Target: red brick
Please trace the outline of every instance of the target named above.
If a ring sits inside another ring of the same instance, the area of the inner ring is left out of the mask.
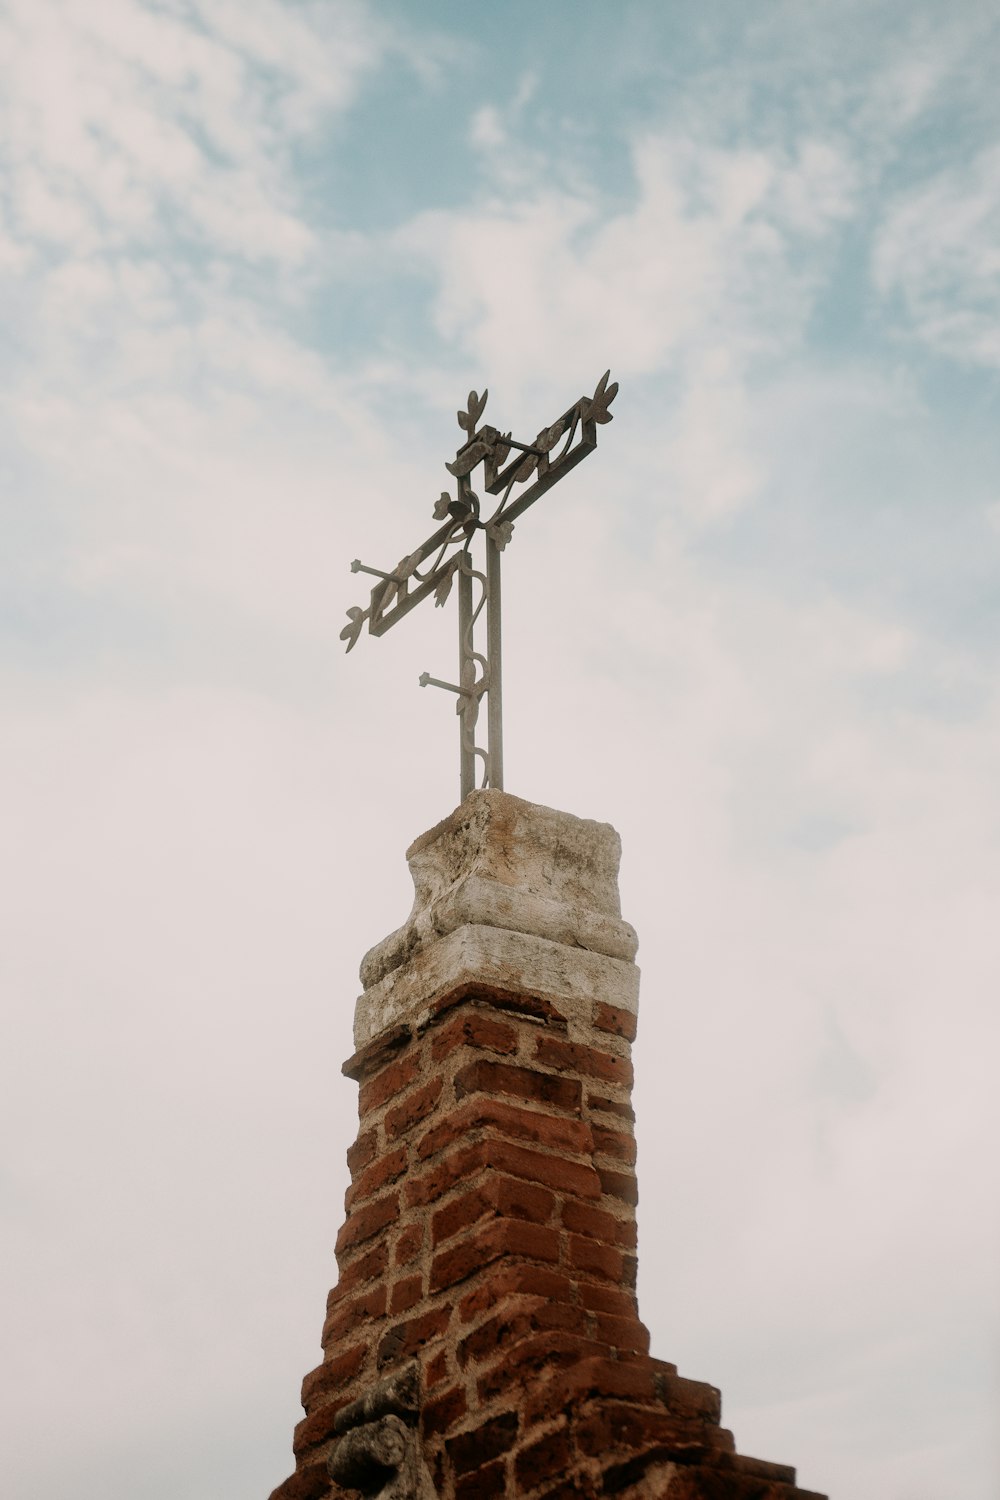
[[[591,1163],[574,1161],[561,1154],[545,1154],[501,1140],[489,1138],[471,1143],[441,1159],[419,1177],[408,1179],[404,1193],[408,1206],[420,1206],[437,1200],[457,1184],[475,1180],[484,1167],[492,1167],[513,1176],[537,1182],[556,1191],[593,1199],[600,1198],[602,1181]]]
[[[734,1467],[740,1472],[760,1478],[766,1478],[782,1484],[794,1485],[796,1471],[793,1467],[742,1455],[734,1456]]]
[[[425,1439],[446,1432],[465,1416],[467,1411],[467,1402],[464,1390],[459,1387],[453,1387],[424,1404],[422,1416],[422,1428]]]
[[[337,1285],[328,1293],[327,1304],[327,1313],[331,1312],[337,1303],[356,1290],[366,1282],[371,1281],[383,1274],[388,1265],[388,1245],[383,1239],[364,1254],[350,1261],[342,1267]]]
[[[476,1189],[455,1198],[433,1215],[431,1226],[431,1242],[434,1247],[487,1215],[529,1220],[538,1223],[546,1223],[551,1217],[555,1202],[554,1194],[542,1187],[490,1172]]]
[[[514,1027],[509,1024],[473,1011],[460,1016],[447,1025],[431,1042],[432,1057],[438,1063],[459,1047],[463,1045],[509,1055],[518,1051],[518,1034]]]
[[[546,1266],[521,1263],[507,1263],[491,1268],[483,1280],[463,1296],[458,1305],[459,1317],[463,1323],[468,1323],[506,1298],[522,1293],[541,1297],[553,1302],[569,1304],[573,1296],[573,1284],[565,1275]]]
[[[338,1352],[335,1357],[327,1359],[303,1379],[301,1390],[301,1404],[308,1413],[317,1398],[338,1390],[357,1376],[363,1365],[371,1344],[366,1340],[342,1352]]]
[[[562,1154],[545,1154],[503,1141],[489,1141],[485,1150],[490,1164],[513,1175],[539,1182],[562,1193],[571,1193],[584,1198],[597,1199],[601,1192],[601,1182],[598,1174],[590,1163],[572,1161]]]
[[[660,1374],[658,1380],[661,1398],[673,1410],[689,1412],[716,1424],[721,1417],[721,1396],[719,1390],[708,1383],[685,1378],[675,1374]]]
[[[360,1088],[358,1101],[359,1113],[362,1119],[371,1111],[379,1108],[409,1085],[418,1076],[421,1055],[415,1051],[389,1064]]]
[[[394,1139],[406,1133],[431,1113],[442,1091],[442,1079],[434,1079],[407,1095],[405,1099],[386,1114],[384,1125],[387,1139]]]
[[[511,1254],[552,1263],[559,1259],[559,1237],[556,1230],[516,1220],[495,1219],[481,1227],[468,1239],[439,1253],[432,1262],[430,1284],[431,1292],[455,1285],[502,1255]]]
[[[623,1400],[659,1404],[656,1381],[663,1378],[657,1373],[655,1361],[645,1360],[637,1363],[620,1361],[599,1353],[571,1363],[554,1375],[545,1387],[535,1387],[529,1395],[524,1408],[525,1426],[561,1412],[571,1403],[597,1397],[604,1401]]]
[[[341,1071],[347,1077],[359,1082],[372,1077],[383,1069],[411,1041],[413,1034],[408,1024],[401,1023],[381,1032],[355,1052],[343,1065]]]
[[[494,1096],[500,1094],[546,1104],[579,1115],[583,1089],[579,1082],[515,1065],[498,1063],[485,1059],[477,1059],[458,1071],[455,1078],[455,1096],[460,1099],[466,1095],[483,1092]]]
[[[459,1367],[463,1369],[471,1362],[479,1363],[494,1356],[512,1343],[540,1330],[531,1315],[542,1305],[541,1299],[522,1296],[506,1300],[502,1311],[482,1324],[460,1342],[456,1351]]]
[[[455,1475],[466,1474],[481,1467],[510,1449],[517,1437],[519,1421],[516,1411],[509,1411],[492,1418],[469,1431],[458,1434],[448,1439],[445,1446]]]
[[[609,1346],[567,1332],[545,1332],[522,1340],[514,1345],[503,1359],[480,1376],[477,1382],[477,1389],[480,1400],[486,1403],[513,1386],[535,1388],[540,1370],[554,1366],[573,1368],[597,1358],[613,1363]],[[542,1388],[548,1389],[552,1381],[545,1381]]]
[[[431,1223],[431,1243],[434,1248],[451,1237],[494,1212],[492,1203],[484,1185],[451,1199],[446,1206],[434,1213]]]
[[[634,1110],[629,1100],[617,1100],[606,1096],[598,1095],[588,1091],[587,1098],[588,1109],[611,1113],[634,1124],[635,1117]]]
[[[634,1453],[657,1446],[665,1450],[664,1456],[672,1450],[683,1453],[688,1463],[706,1448],[704,1428],[698,1421],[657,1406],[649,1406],[628,1400],[601,1400],[575,1424],[576,1441],[582,1451],[599,1459],[606,1459],[617,1453],[630,1450]],[[624,1371],[635,1367],[623,1366]]]
[[[623,1271],[623,1257],[620,1250],[582,1235],[570,1234],[566,1238],[566,1251],[569,1264],[576,1269],[620,1285]]]
[[[563,1204],[561,1212],[561,1221],[566,1228],[576,1233],[586,1235],[605,1244],[618,1244],[621,1227],[621,1221],[611,1214],[589,1203],[583,1203],[576,1199],[567,1199]]]
[[[340,1303],[324,1324],[321,1340],[324,1347],[338,1344],[346,1334],[364,1324],[382,1318],[386,1310],[386,1289],[384,1284],[378,1284],[355,1297]]]
[[[347,1163],[353,1177],[373,1160],[376,1155],[378,1134],[376,1129],[369,1129],[359,1134],[356,1140],[346,1153]]]
[[[304,1454],[329,1440],[334,1435],[334,1423],[337,1414],[347,1402],[347,1397],[333,1399],[317,1407],[297,1424],[294,1430],[292,1448],[297,1460]]]
[[[399,1266],[409,1265],[418,1256],[422,1248],[424,1235],[424,1227],[422,1222],[406,1226],[401,1230],[397,1239],[393,1257],[394,1263]]]
[[[579,1293],[581,1304],[589,1310],[627,1318],[637,1316],[637,1308],[635,1296],[632,1292],[618,1288],[586,1282],[580,1284]]]
[[[482,1468],[458,1478],[455,1485],[455,1500],[495,1500],[508,1494],[506,1459],[500,1458]]]
[[[417,1154],[422,1160],[467,1137],[470,1131],[482,1127],[495,1130],[509,1137],[537,1143],[576,1154],[590,1154],[593,1150],[593,1139],[590,1127],[581,1121],[511,1104],[503,1100],[477,1095],[468,1099],[438,1124],[432,1127],[417,1143]]]
[[[597,1170],[603,1193],[616,1198],[633,1207],[638,1204],[638,1186],[635,1172],[622,1172],[598,1166]]]
[[[650,1341],[648,1331],[635,1314],[623,1317],[600,1313],[595,1313],[596,1331],[600,1338],[618,1351],[630,1351],[648,1354]]]
[[[408,1178],[405,1190],[407,1206],[422,1206],[434,1201],[442,1196],[459,1182],[467,1180],[486,1163],[486,1143],[478,1141],[461,1148],[437,1163],[418,1178]]]
[[[535,1054],[538,1060],[544,1064],[558,1069],[577,1073],[630,1087],[633,1081],[632,1065],[627,1059],[578,1043],[572,1043],[555,1037],[538,1036],[535,1045]]]
[[[637,1028],[637,1015],[626,1010],[611,1006],[603,1002],[595,1002],[593,1012],[593,1023],[597,1029],[623,1037],[630,1041],[635,1039]]]
[[[406,1169],[407,1156],[406,1149],[400,1146],[371,1163],[348,1189],[345,1196],[345,1208],[349,1211],[354,1204],[372,1196],[399,1178]]]
[[[380,1340],[378,1348],[378,1364],[382,1366],[394,1360],[406,1358],[414,1354],[429,1341],[446,1331],[451,1314],[451,1308],[446,1305],[434,1308],[387,1331]]]
[[[568,1430],[564,1427],[540,1439],[517,1454],[514,1465],[517,1478],[523,1490],[534,1490],[548,1480],[565,1475],[571,1465],[573,1457],[573,1448]]]
[[[634,1165],[636,1160],[636,1144],[634,1136],[629,1132],[622,1132],[605,1129],[595,1124],[593,1128],[594,1147],[595,1151],[612,1157],[628,1165]]]
[[[346,1220],[338,1235],[335,1248],[338,1255],[363,1242],[397,1218],[399,1207],[399,1193],[394,1191],[386,1197],[366,1205],[352,1212]]]
[[[555,1330],[577,1335],[583,1330],[580,1309],[570,1304],[550,1301],[536,1296],[522,1296],[507,1299],[501,1311],[468,1334],[457,1346],[458,1364],[463,1368],[470,1362],[492,1361],[510,1345],[526,1337],[545,1331]]]
[[[395,1315],[410,1310],[420,1299],[422,1295],[422,1276],[418,1274],[397,1281],[393,1286],[391,1291],[389,1309],[390,1313]]]
[[[428,1390],[439,1384],[449,1376],[449,1352],[447,1348],[442,1348],[428,1360],[424,1368],[425,1385]]]

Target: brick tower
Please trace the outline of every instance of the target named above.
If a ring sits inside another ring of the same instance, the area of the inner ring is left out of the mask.
[[[340,1280],[329,1296],[321,1363],[302,1383],[303,1417],[294,1438],[296,1469],[270,1500],[332,1500],[339,1496],[380,1495],[386,1500],[615,1497],[624,1500],[822,1500],[795,1487],[794,1469],[738,1455],[720,1420],[720,1393],[651,1356],[636,1304],[636,1180],[629,1048],[636,1031],[638,984],[635,931],[621,919],[617,882],[620,847],[615,830],[488,790],[478,791],[407,851],[416,894],[409,921],[365,957],[355,1020],[355,1051],[343,1071],[359,1083],[359,1135],[347,1155],[353,1179],[336,1248]]]

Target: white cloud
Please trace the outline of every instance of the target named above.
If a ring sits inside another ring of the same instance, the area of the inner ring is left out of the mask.
[[[330,113],[349,104],[360,77],[372,68],[385,47],[380,25],[353,4],[290,9],[267,0],[233,6],[224,0],[205,0],[193,10],[179,4],[153,8],[123,0],[103,0],[99,6],[73,0],[14,0],[0,26],[0,44],[8,82],[3,115],[12,173],[10,191],[17,234],[30,242],[79,253],[188,236],[249,260],[302,261],[313,239],[291,202],[282,162],[288,147]]]
[[[644,979],[639,1078],[643,1304],[658,1353],[721,1385],[740,1446],[782,1461],[808,1456],[807,1483],[867,1500],[986,1498],[975,1442],[987,1419],[952,1389],[982,1343],[995,1238],[983,1201],[996,1125],[987,1063],[995,1053],[998,709],[983,643],[939,638],[928,613],[811,565],[828,551],[904,579],[911,559],[869,521],[911,497],[910,477],[948,430],[904,376],[858,349],[842,365],[802,347],[829,253],[866,180],[848,129],[733,150],[653,126],[633,140],[633,202],[612,207],[591,180],[548,191],[543,157],[524,151],[514,207],[491,194],[405,225],[390,243],[345,226],[345,245],[393,283],[415,250],[431,277],[444,352],[404,341],[354,372],[283,327],[280,312],[315,265],[312,221],[283,176],[294,137],[345,104],[386,41],[354,7],[219,4],[7,7],[0,43],[25,66],[9,107],[19,149],[10,257],[36,268],[17,285],[23,359],[6,406],[7,442],[27,474],[7,563],[28,604],[13,614],[0,780],[6,807],[7,989],[22,1048],[4,1055],[17,1302],[4,1322],[15,1357],[13,1482],[53,1497],[64,1491],[65,1448],[50,1439],[51,1347],[78,1398],[65,1417],[82,1497],[143,1485],[150,1500],[190,1493],[203,1455],[212,1500],[280,1480],[329,1281],[354,1094],[339,1079],[361,951],[404,917],[411,895],[401,852],[455,797],[453,712],[414,682],[422,667],[450,677],[455,619],[429,609],[343,660],[335,635],[353,593],[348,558],[389,564],[428,520],[455,427],[453,384],[490,383],[498,422],[545,421],[611,364],[624,386],[597,454],[523,519],[505,559],[507,766],[512,791],[617,822],[625,837],[624,913],[640,927]],[[529,132],[530,74],[510,109],[483,108],[470,127],[484,156]],[[914,709],[900,684],[935,673],[968,684],[970,709],[959,721]],[[936,559],[943,539],[915,502],[906,526]],[[263,298],[240,275],[244,241],[267,268]],[[177,227],[198,244],[197,275],[175,256]],[[432,77],[434,42],[412,65]],[[962,499],[980,513],[997,488]]]
[[[782,348],[797,338],[810,305],[812,276],[800,266],[796,241],[827,232],[850,212],[855,184],[853,169],[841,151],[829,143],[807,140],[793,157],[750,150],[724,150],[679,136],[647,135],[633,142],[635,206],[607,218],[591,190],[544,190],[528,156],[518,158],[517,173],[529,173],[514,208],[488,197],[478,209],[423,214],[399,231],[395,242],[405,255],[417,254],[435,275],[437,323],[444,337],[461,341],[478,363],[511,389],[527,367],[566,373],[612,361],[618,374],[647,373],[668,367],[692,348],[699,358],[706,340],[725,345],[735,359]],[[480,143],[492,147],[506,139],[507,126],[491,106],[477,114],[473,132]]]
[[[898,299],[905,316],[904,328],[939,352],[962,360],[994,366],[1000,365],[1000,147],[984,149],[963,169],[950,168],[891,201],[875,243],[873,265],[877,285],[885,297]]]

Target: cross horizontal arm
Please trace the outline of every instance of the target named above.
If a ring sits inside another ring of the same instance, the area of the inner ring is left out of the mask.
[[[473,532],[482,528],[499,549],[508,542],[514,521],[597,446],[597,425],[613,419],[608,409],[617,391],[617,382],[608,387],[609,372],[604,373],[592,398],[582,397],[549,427],[540,432],[533,445],[520,443],[490,427],[476,428],[487,398],[470,391],[469,411],[459,413],[459,423],[469,436],[447,468],[458,480],[458,497],[452,502],[445,491],[435,506],[436,518],[450,518],[389,574],[355,560],[351,569],[373,575],[381,581],[372,588],[368,610],[348,609],[349,624],[340,632],[349,652],[356,643],[365,620],[372,635],[383,635],[433,591],[442,604],[449,593],[458,557],[445,557],[449,547],[464,542],[466,551]],[[480,519],[478,501],[471,491],[469,475],[482,462],[487,493],[504,495],[496,512],[487,522]],[[437,553],[440,557],[429,573],[419,577],[419,568]],[[534,476],[533,482],[512,500],[514,485],[527,483]],[[562,449],[553,459],[549,454],[565,438]],[[518,455],[508,462],[511,447]]]
[[[533,484],[515,499],[503,506],[502,515],[505,521],[513,522],[550,488],[574,468],[596,448],[597,442],[596,424],[591,420],[581,420],[579,440],[554,460],[546,460],[544,467],[539,463],[538,476]],[[498,472],[486,461],[486,490],[495,496],[508,488],[523,461],[519,456]],[[569,425],[577,408],[570,408],[561,420]]]

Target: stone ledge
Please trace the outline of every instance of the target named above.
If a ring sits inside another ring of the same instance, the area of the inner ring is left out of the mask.
[[[638,1007],[639,970],[633,963],[524,932],[483,925],[465,925],[415,951],[407,963],[391,970],[357,999],[353,1042],[358,1050],[392,1027],[405,1023],[419,1027],[431,1018],[434,1001],[463,986],[479,984],[502,991],[525,994],[555,1003],[566,1020],[577,1020],[590,1031],[593,1004],[600,1001],[634,1015]]]
[[[479,924],[527,933],[629,962],[638,948],[635,930],[621,918],[617,881],[621,843],[613,827],[533,804],[487,788],[474,792],[447,818],[416,840],[406,854],[416,894],[406,924],[371,949],[361,964],[361,982],[367,991],[423,948],[462,926]]]

